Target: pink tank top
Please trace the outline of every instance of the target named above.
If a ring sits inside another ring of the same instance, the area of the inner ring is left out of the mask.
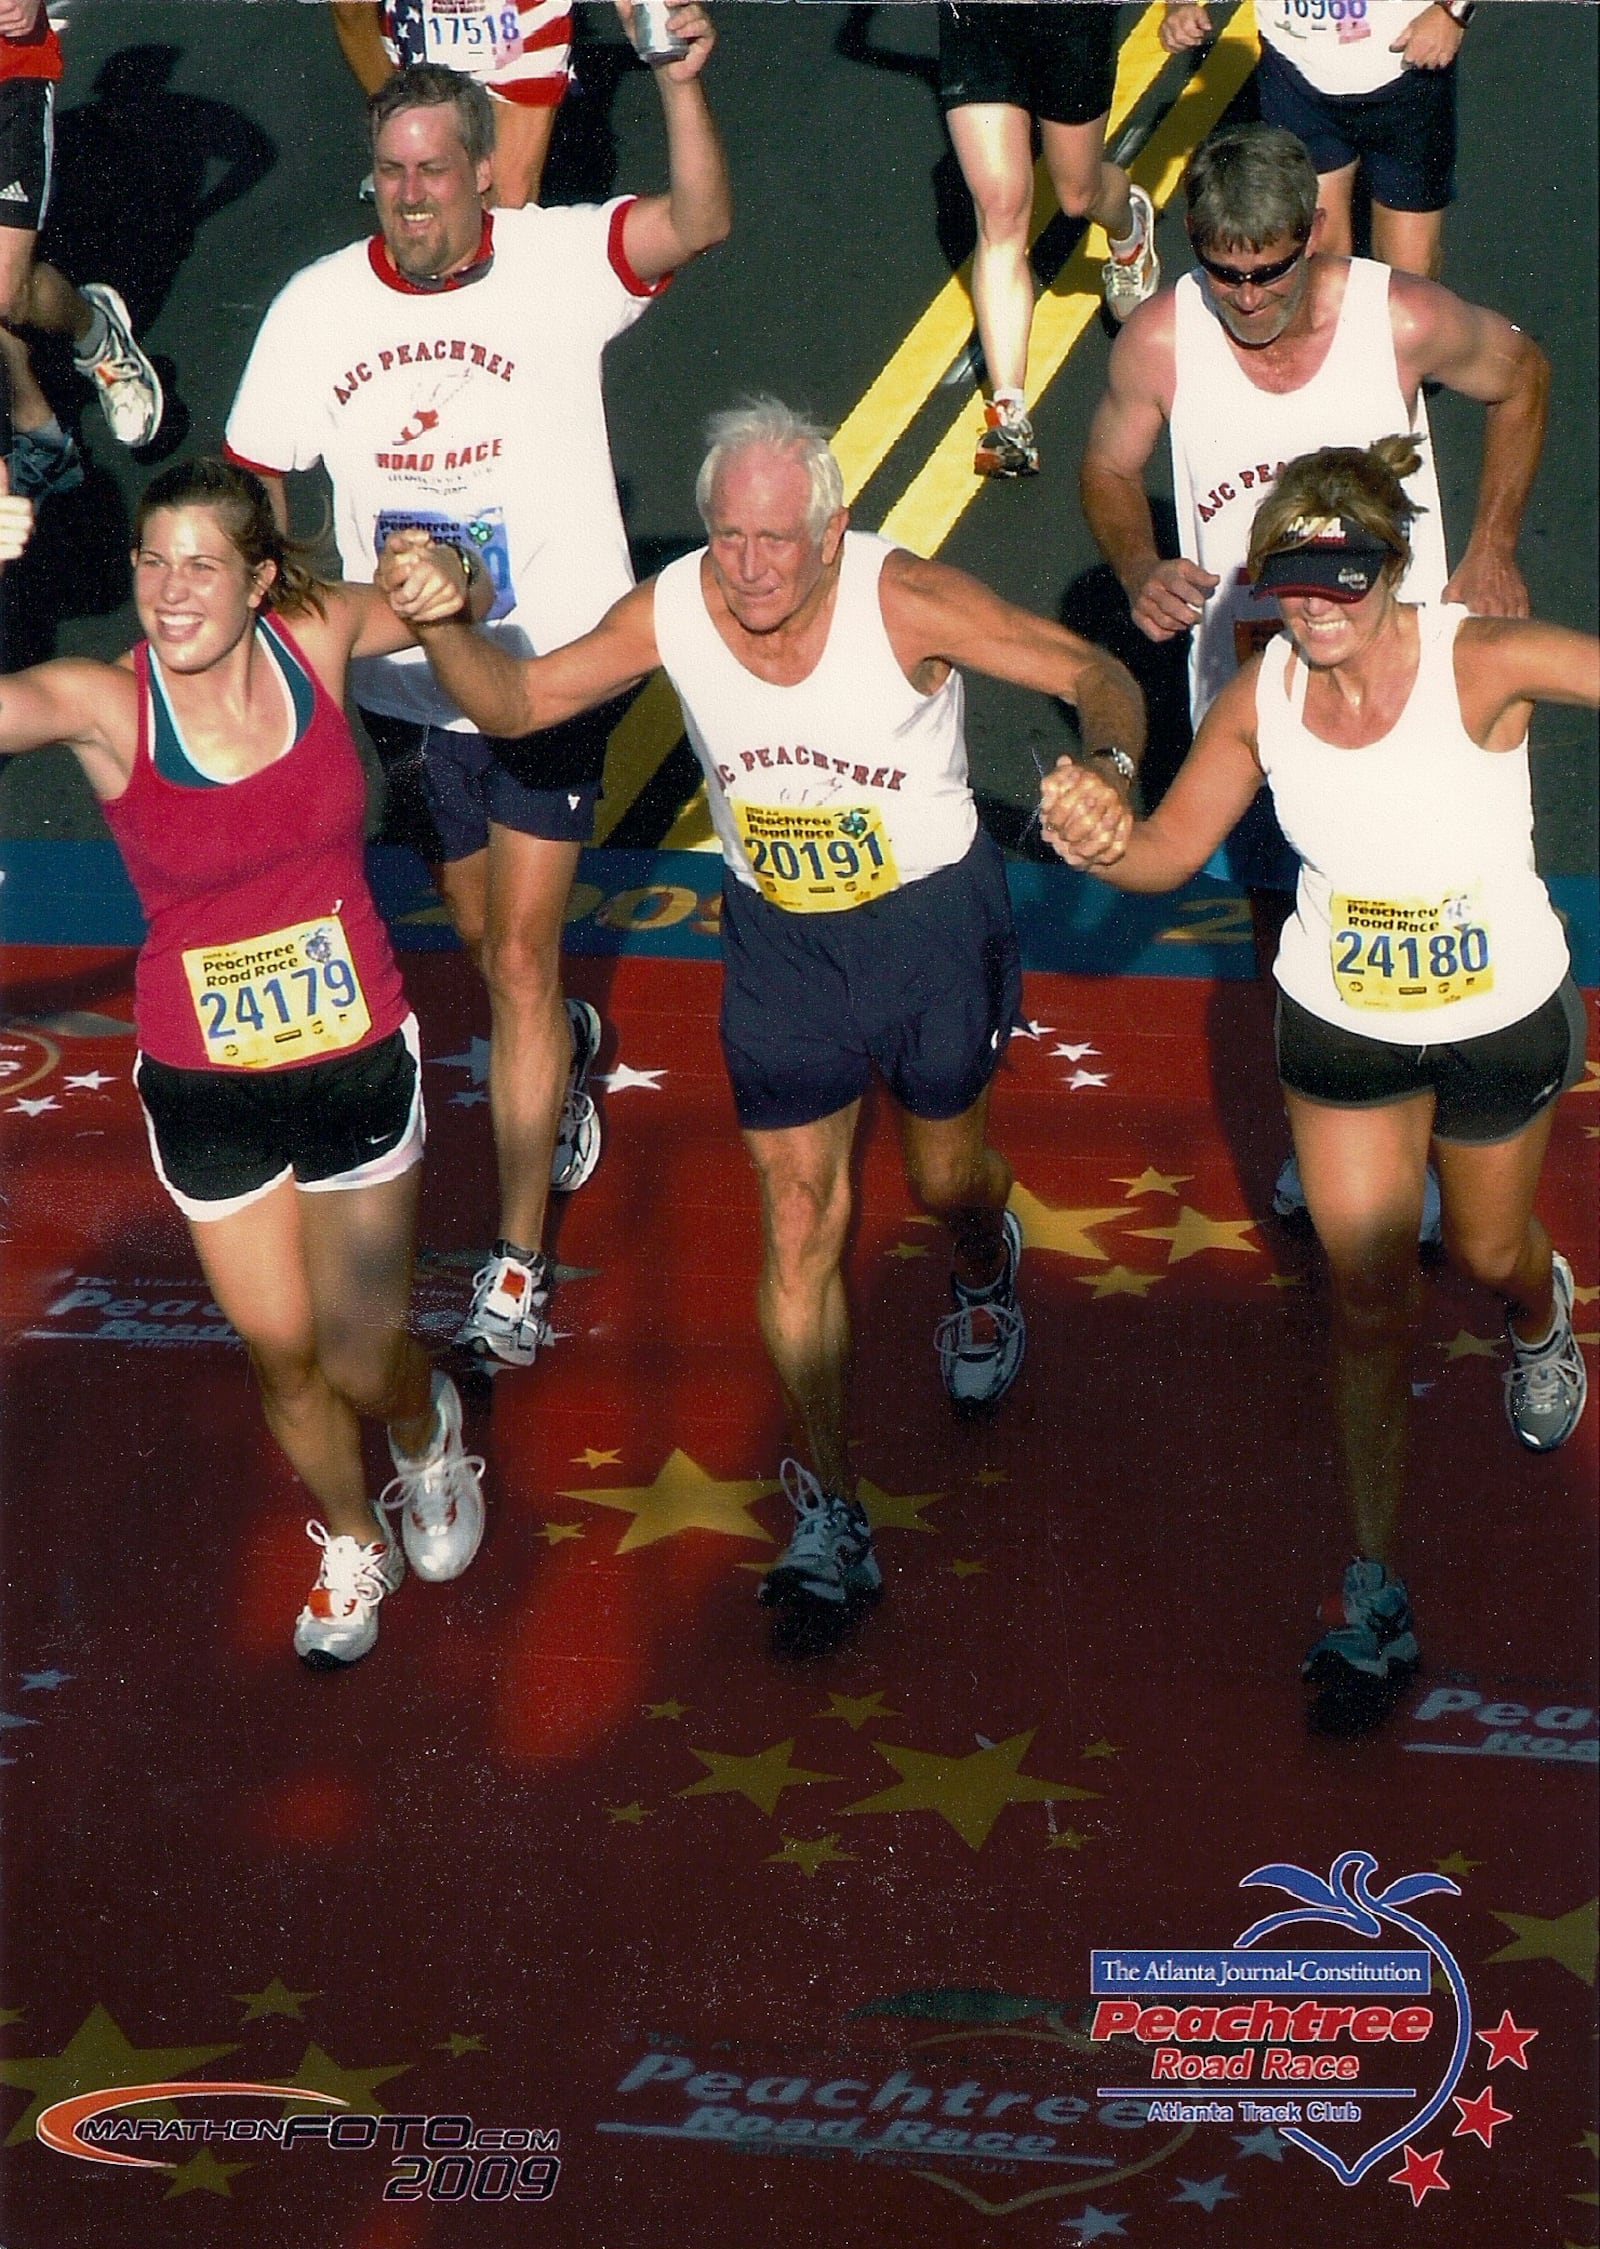
[[[365,779],[348,725],[280,621],[263,619],[259,629],[312,680],[312,715],[286,754],[240,781],[193,788],[165,779],[152,762],[152,679],[148,644],[134,649],[140,727],[133,770],[124,793],[102,805],[149,925],[136,970],[135,1017],[141,1049],[171,1067],[261,1070],[295,1066],[374,1044],[392,1034],[409,1014],[403,987],[364,873]]]

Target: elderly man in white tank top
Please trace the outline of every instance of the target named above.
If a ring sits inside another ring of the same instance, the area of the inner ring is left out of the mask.
[[[987,1411],[1007,1392],[1022,1363],[1025,1328],[1015,1292],[1021,1233],[1006,1207],[1013,1174],[985,1137],[987,1097],[1020,1003],[1020,969],[1000,853],[979,826],[967,775],[960,663],[1075,704],[1086,760],[1128,798],[1143,740],[1143,703],[1130,675],[1101,649],[1000,599],[970,577],[848,528],[840,471],[822,432],[770,399],[716,418],[696,492],[709,543],[622,599],[589,635],[545,657],[518,661],[463,625],[431,632],[428,652],[445,688],[477,725],[541,726],[594,705],[664,666],[680,696],[724,855],[722,1042],[744,1137],[760,1182],[765,1242],[757,1311],[805,1455],[783,1464],[796,1535],[761,1587],[789,1645],[832,1639],[882,1587],[867,1519],[857,1500],[847,1441],[851,1329],[841,1265],[851,1217],[850,1158],[862,1095],[876,1074],[896,1105],[909,1186],[952,1236],[954,1305],[936,1339],[945,1386],[957,1411]]]

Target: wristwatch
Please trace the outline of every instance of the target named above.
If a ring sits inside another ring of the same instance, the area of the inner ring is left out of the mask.
[[[1459,28],[1465,29],[1475,13],[1477,0],[1437,0],[1443,10]]]
[[[1118,746],[1108,745],[1086,752],[1087,756],[1111,763],[1125,781],[1131,786],[1136,781],[1137,769],[1131,757]]]

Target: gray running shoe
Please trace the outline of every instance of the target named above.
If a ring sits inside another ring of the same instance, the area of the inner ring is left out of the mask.
[[[1571,1326],[1575,1282],[1568,1262],[1557,1251],[1552,1257],[1555,1321],[1551,1335],[1541,1347],[1530,1347],[1506,1326],[1514,1364],[1504,1377],[1506,1412],[1514,1433],[1526,1449],[1548,1453],[1564,1443],[1580,1420],[1586,1399],[1587,1375],[1582,1351]]]
[[[1119,324],[1158,291],[1162,269],[1154,243],[1155,217],[1152,201],[1144,189],[1130,182],[1130,199],[1136,224],[1136,248],[1125,257],[1114,255],[1102,265],[1102,287],[1106,307]]]
[[[127,305],[117,290],[105,283],[84,283],[79,293],[102,313],[110,333],[96,358],[74,357],[75,367],[92,384],[112,435],[125,446],[134,450],[149,444],[159,429],[164,409],[164,393],[155,367],[134,338]]]
[[[1323,1615],[1331,1627],[1310,1650],[1302,1667],[1302,1677],[1313,1686],[1326,1687],[1348,1684],[1355,1675],[1375,1683],[1404,1678],[1421,1660],[1406,1589],[1379,1561],[1359,1557],[1347,1565],[1340,1596],[1324,1606]]]
[[[587,1094],[586,1085],[601,1044],[602,1028],[598,1012],[587,1002],[569,996],[564,1003],[572,1042],[572,1060],[559,1123],[551,1174],[552,1190],[571,1193],[586,1184],[598,1164],[602,1142],[600,1123],[593,1098]]]
[[[997,479],[1018,479],[1039,473],[1039,452],[1030,418],[1022,406],[1007,402],[1000,406],[991,402],[985,408],[986,427],[975,451],[974,471],[977,475]]]
[[[848,1605],[877,1599],[882,1590],[882,1575],[873,1549],[869,1523],[860,1505],[823,1491],[816,1477],[796,1460],[786,1459],[779,1470],[782,1484],[796,1516],[796,1531],[785,1553],[761,1581],[757,1599],[768,1607],[794,1603],[822,1603],[840,1611]]]
[[[998,1404],[1014,1382],[1023,1362],[1027,1327],[1015,1293],[1022,1249],[1021,1225],[1010,1210],[1004,1213],[1002,1232],[1005,1255],[1003,1274],[988,1290],[970,1290],[952,1274],[952,1289],[957,1309],[940,1321],[935,1338],[944,1385],[958,1413],[979,1414]]]
[[[474,1277],[474,1293],[468,1316],[454,1338],[456,1344],[468,1348],[480,1359],[491,1358],[513,1367],[531,1366],[547,1332],[545,1318],[552,1284],[548,1260],[541,1253],[529,1264],[497,1250]]]

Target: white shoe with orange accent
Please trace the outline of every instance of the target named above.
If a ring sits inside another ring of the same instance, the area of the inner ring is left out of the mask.
[[[307,1534],[323,1552],[317,1579],[297,1620],[294,1635],[295,1652],[313,1669],[335,1669],[352,1664],[368,1654],[378,1638],[377,1609],[386,1595],[396,1589],[404,1578],[406,1565],[400,1543],[391,1531],[385,1540],[364,1543],[349,1535],[333,1536],[319,1519],[307,1522]]]

